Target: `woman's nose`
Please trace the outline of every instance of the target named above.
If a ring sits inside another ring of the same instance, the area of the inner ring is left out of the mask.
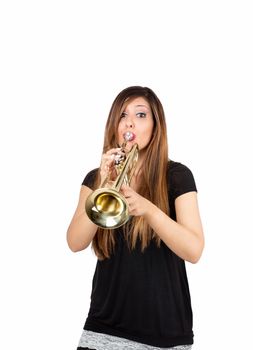
[[[133,118],[129,116],[126,118],[126,127],[131,128],[135,127],[134,126]]]

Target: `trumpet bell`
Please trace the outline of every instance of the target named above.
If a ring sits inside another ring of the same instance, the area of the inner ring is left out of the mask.
[[[103,228],[116,228],[121,226],[126,223],[129,217],[128,212],[128,206],[126,201],[124,197],[117,191],[113,189],[105,188],[100,188],[91,193],[91,195],[87,198],[86,205],[86,212],[91,221],[95,222],[99,226]]]

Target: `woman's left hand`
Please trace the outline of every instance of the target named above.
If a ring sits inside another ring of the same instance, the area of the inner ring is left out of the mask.
[[[126,185],[122,185],[121,189],[121,193],[123,194],[126,199],[129,206],[129,214],[135,216],[142,216],[146,214],[152,205],[152,203],[148,200],[134,191],[131,187]]]

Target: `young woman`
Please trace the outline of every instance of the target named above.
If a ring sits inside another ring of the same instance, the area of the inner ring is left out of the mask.
[[[75,252],[86,249],[91,244],[98,259],[93,281],[90,308],[79,344],[78,349],[112,350],[117,349],[190,349],[193,343],[192,314],[190,295],[185,265],[185,261],[196,263],[200,258],[204,245],[203,231],[197,201],[197,191],[193,175],[189,168],[182,164],[169,159],[168,153],[166,123],[162,105],[155,93],[147,87],[134,86],[125,89],[117,96],[112,105],[106,125],[103,154],[99,169],[94,169],[86,175],[81,187],[79,202],[67,232],[67,239],[70,249]],[[123,154],[122,149],[118,146],[123,144],[126,132],[132,135],[124,150],[126,154],[136,142],[138,146],[138,160],[129,186],[124,184],[120,190],[128,203],[130,218],[128,222],[119,228],[111,229],[103,229],[90,220],[85,209],[85,203],[90,193],[98,187],[102,180],[107,178],[115,170],[115,159]]]

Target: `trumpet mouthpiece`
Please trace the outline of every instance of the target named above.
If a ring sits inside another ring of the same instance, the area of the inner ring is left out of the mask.
[[[124,133],[123,137],[124,135],[124,140],[127,141],[133,141],[135,138],[135,134],[129,131],[125,133]]]

